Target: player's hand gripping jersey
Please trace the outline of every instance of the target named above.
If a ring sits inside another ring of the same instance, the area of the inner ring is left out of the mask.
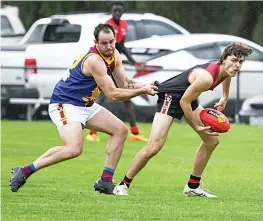
[[[204,64],[200,65],[197,65],[189,69],[174,77],[167,80],[158,86],[159,95],[158,93],[159,98],[157,103],[158,107],[158,112],[169,115],[175,118],[180,119],[182,118],[184,114],[182,108],[181,110],[180,101],[183,95],[187,89],[190,85],[189,76],[194,69],[200,68],[205,70],[209,72],[213,78],[213,83],[209,90],[212,90],[227,78],[225,77],[216,82],[218,76],[220,71],[220,64],[216,62],[212,62]],[[195,110],[198,106],[197,99],[191,103],[192,110]]]
[[[87,107],[92,106],[96,98],[101,92],[101,91],[96,82],[94,78],[89,76],[85,76],[82,72],[82,66],[84,61],[90,56],[100,56],[103,60],[107,68],[107,74],[111,75],[116,65],[116,60],[115,51],[113,58],[110,60],[102,55],[95,46],[90,48],[89,52],[77,58],[71,66],[66,72],[64,76],[56,85],[50,100],[50,104],[54,103],[67,104],[71,104],[76,106]]]

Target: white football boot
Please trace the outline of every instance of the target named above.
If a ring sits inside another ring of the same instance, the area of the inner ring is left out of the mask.
[[[121,185],[119,184],[114,188],[113,193],[113,194],[118,195],[124,196],[128,196],[128,187],[125,183]]]
[[[186,183],[186,187],[185,185],[183,192],[185,196],[190,197],[202,197],[215,198],[218,196],[214,195],[206,190],[201,186],[197,187],[199,188],[193,189],[189,188],[189,187]]]

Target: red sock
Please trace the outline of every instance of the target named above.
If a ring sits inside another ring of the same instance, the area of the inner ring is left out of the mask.
[[[120,184],[121,186],[122,184],[123,186],[124,182],[129,189],[129,187],[133,179],[129,179],[125,174],[125,177],[124,178]]]
[[[90,130],[90,135],[96,134],[98,132],[95,130]]]
[[[136,126],[132,126],[131,129],[131,133],[136,135],[139,134],[139,128]]]
[[[200,184],[201,177],[197,177],[192,175],[191,174],[188,182],[188,186],[193,189],[198,188]]]
[[[114,170],[109,168],[106,168],[105,170],[105,167],[101,176],[101,180],[104,182],[112,182],[112,178],[114,174]],[[112,171],[107,171],[107,170],[111,170]]]
[[[22,169],[22,171],[25,177],[27,178],[33,174],[35,171],[36,173],[36,169],[34,169],[36,168],[32,169],[29,164],[28,166],[24,166]]]

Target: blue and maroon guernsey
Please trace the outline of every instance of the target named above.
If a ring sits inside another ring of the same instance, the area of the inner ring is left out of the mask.
[[[101,91],[96,82],[94,78],[86,76],[82,73],[82,65],[88,56],[95,55],[100,56],[103,60],[107,68],[107,75],[111,75],[116,65],[116,59],[114,51],[114,56],[110,59],[103,56],[98,50],[95,46],[90,48],[89,52],[77,58],[71,66],[66,72],[64,76],[56,85],[54,89],[50,100],[50,104],[54,103],[65,104],[71,104],[76,106],[87,107],[92,106],[96,98],[101,92]]]

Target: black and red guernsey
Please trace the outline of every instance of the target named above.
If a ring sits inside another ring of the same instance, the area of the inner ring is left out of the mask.
[[[187,89],[191,84],[189,81],[189,76],[194,69],[203,69],[210,73],[213,78],[213,85],[207,90],[212,90],[227,78],[225,76],[217,81],[218,76],[220,72],[220,65],[217,61],[195,66],[185,71],[180,74],[169,79],[165,81],[158,86],[158,92],[159,90],[157,105],[157,112],[164,113],[162,114],[167,114],[175,118],[180,119],[182,118],[184,114],[182,110],[180,105],[180,101],[183,95]],[[195,110],[198,106],[197,99],[191,103],[192,110]]]
[[[192,72],[195,69],[203,69],[209,72],[213,78],[213,85],[208,90],[212,90],[217,86],[223,81],[226,79],[224,78],[220,79],[215,85],[215,83],[220,71],[220,64],[216,62],[211,62],[213,63],[208,63],[200,65],[197,65],[191,68],[172,78],[171,78],[160,84],[159,91],[162,92],[180,92],[184,93],[186,89],[190,86],[189,77],[189,76]]]

